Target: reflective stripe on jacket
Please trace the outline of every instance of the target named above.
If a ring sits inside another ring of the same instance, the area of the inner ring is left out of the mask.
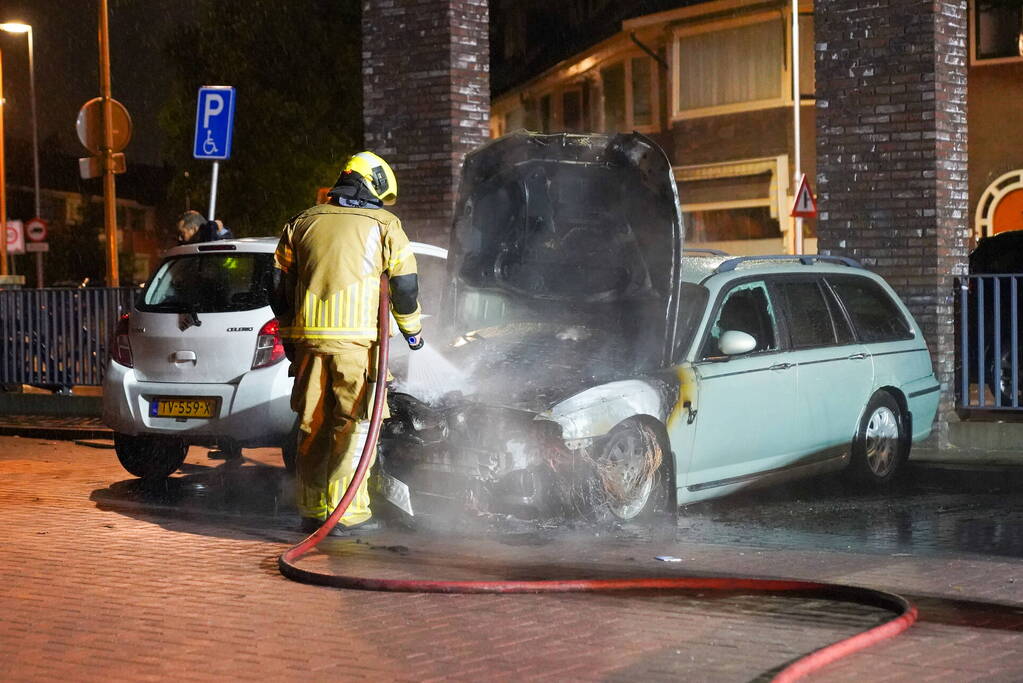
[[[416,273],[416,260],[398,217],[383,209],[342,207],[325,203],[304,211],[286,224],[275,254],[275,265],[294,279],[293,320],[282,325],[281,336],[327,352],[334,341],[374,341],[377,337],[377,312],[379,300],[379,277],[384,273],[391,277]],[[395,317],[404,333],[417,333],[421,328],[419,308],[413,313]]]

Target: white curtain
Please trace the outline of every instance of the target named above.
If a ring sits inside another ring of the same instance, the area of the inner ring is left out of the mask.
[[[680,37],[678,54],[679,94],[679,110],[687,110],[777,98],[781,97],[781,76],[784,64],[784,25],[779,19],[717,31]]]

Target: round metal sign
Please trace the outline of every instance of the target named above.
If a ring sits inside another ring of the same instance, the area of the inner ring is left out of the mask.
[[[103,138],[102,98],[97,97],[90,100],[80,109],[76,122],[76,129],[80,141],[92,154],[99,154],[102,148]],[[132,125],[131,118],[123,104],[111,98],[111,107],[113,128],[112,145],[112,152],[121,152],[131,140],[132,132]]]
[[[47,236],[47,223],[42,219],[37,217],[30,220],[25,223],[25,232],[28,240],[36,242],[41,242],[45,240]]]

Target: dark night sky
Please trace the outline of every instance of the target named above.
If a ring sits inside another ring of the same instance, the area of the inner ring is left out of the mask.
[[[78,111],[87,100],[99,95],[98,42],[98,0],[16,0],[0,2],[0,21],[22,21],[33,26],[35,51],[36,87],[40,145],[54,135],[59,139],[61,151],[78,156],[87,154],[78,141],[74,126]],[[161,103],[161,77],[166,71],[161,47],[172,37],[174,27],[190,13],[190,3],[182,0],[109,0],[110,14],[112,95],[126,106],[133,119],[134,128],[133,139],[125,151],[129,162],[159,164],[161,139],[156,119]],[[3,54],[4,93],[6,97],[5,128],[9,139],[31,140],[31,126],[26,37],[0,32],[0,48]]]

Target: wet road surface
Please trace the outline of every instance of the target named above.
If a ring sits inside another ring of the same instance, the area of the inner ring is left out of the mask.
[[[0,524],[7,542],[0,550],[0,655],[18,680],[123,678],[343,680],[353,677],[394,680],[462,680],[499,679],[751,681],[765,678],[785,661],[877,623],[878,610],[812,598],[750,595],[508,596],[416,596],[333,590],[288,582],[277,571],[277,555],[300,539],[290,480],[275,449],[251,450],[240,460],[209,459],[206,449],[192,449],[183,470],[165,482],[146,486],[120,469],[108,442],[72,443],[0,437]],[[914,466],[906,480],[884,494],[849,488],[831,477],[687,507],[676,526],[660,530],[506,526],[486,537],[393,530],[360,539],[330,540],[301,564],[333,573],[444,579],[614,578],[691,575],[775,576],[875,587],[903,594],[920,607],[921,621],[903,636],[830,667],[817,681],[889,680],[1023,680],[1023,598],[1021,594],[1019,474],[1015,471]],[[677,556],[678,563],[659,562],[658,555]]]
[[[846,483],[840,476],[828,476],[768,489],[756,490],[682,508],[674,539],[697,543],[797,550],[828,550],[860,553],[930,555],[988,555],[1009,558],[1023,557],[1023,470],[1008,468],[963,467],[911,464],[902,479],[880,491]],[[238,460],[219,461],[190,458],[179,476],[150,485],[130,477],[93,491],[91,498],[102,508],[150,509],[177,517],[229,516],[245,526],[260,526],[268,531],[293,529],[296,522],[290,481],[270,448]],[[504,523],[498,526],[507,543],[545,542],[559,536],[559,530],[530,524]],[[617,530],[597,529],[593,532],[628,539],[648,537],[650,531],[628,526]],[[577,525],[570,532],[590,531]]]

